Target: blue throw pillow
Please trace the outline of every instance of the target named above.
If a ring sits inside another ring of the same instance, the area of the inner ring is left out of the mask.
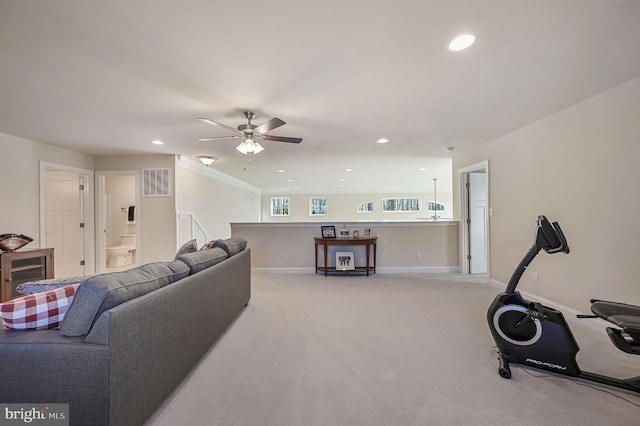
[[[175,259],[184,254],[193,252],[198,251],[198,247],[197,244],[196,239],[191,239],[193,240],[188,241],[181,246],[178,250],[174,258]]]
[[[16,287],[16,291],[20,294],[27,295],[35,294],[45,292],[70,285],[76,284],[80,284],[92,276],[90,275],[83,275],[83,276],[49,279],[33,281],[20,284]]]
[[[230,257],[246,249],[247,244],[247,240],[241,237],[231,237],[229,238],[216,240],[212,246],[212,248],[218,247],[223,249],[228,255]]]

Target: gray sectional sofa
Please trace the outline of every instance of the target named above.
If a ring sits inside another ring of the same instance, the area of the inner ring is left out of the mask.
[[[227,329],[248,303],[251,295],[251,271],[250,250],[245,248],[231,245],[179,255],[174,261],[148,264],[129,271],[92,276],[80,285],[60,329],[23,331],[0,330],[0,403],[69,403],[70,425],[141,425],[148,419]]]

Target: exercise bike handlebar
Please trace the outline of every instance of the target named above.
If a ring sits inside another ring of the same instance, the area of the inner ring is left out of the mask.
[[[538,253],[542,250],[550,254],[554,254],[560,252],[569,253],[569,247],[566,239],[557,221],[551,224],[544,215],[540,215],[537,221],[537,225],[534,238],[534,243],[518,265],[510,279],[505,292],[508,293],[514,293],[520,279],[528,266]]]
[[[570,250],[566,239],[558,222],[554,222],[551,224],[545,216],[542,215],[538,217],[538,224],[534,244],[543,249],[548,253],[551,254],[562,252],[568,254]]]

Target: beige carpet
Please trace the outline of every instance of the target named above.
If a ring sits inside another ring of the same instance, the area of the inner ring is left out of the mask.
[[[584,386],[571,379],[547,374],[541,371],[512,366],[513,377],[509,381],[498,377],[496,356],[486,321],[486,310],[497,291],[481,277],[452,274],[379,274],[372,276],[329,276],[254,272],[250,304],[219,342],[149,421],[148,425],[267,425],[271,426],[304,425],[513,425],[640,425],[640,395],[596,385]],[[604,330],[572,321],[573,332],[582,348],[578,360],[584,370],[626,377],[640,375],[640,357],[624,354],[611,346]]]

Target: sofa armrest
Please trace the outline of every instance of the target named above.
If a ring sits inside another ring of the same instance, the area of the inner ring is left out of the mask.
[[[71,424],[103,424],[108,417],[107,407],[108,395],[109,350],[107,346],[85,344],[82,338],[70,338],[62,336],[59,330],[45,330],[23,331],[0,330],[0,403],[69,403]]]

